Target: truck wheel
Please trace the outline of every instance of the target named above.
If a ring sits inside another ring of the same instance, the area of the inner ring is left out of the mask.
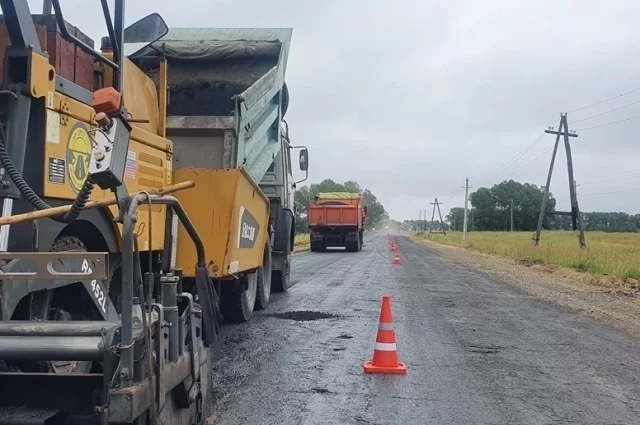
[[[222,295],[221,306],[223,315],[227,321],[234,323],[240,323],[248,321],[252,315],[255,306],[257,290],[257,281],[258,279],[257,272],[253,272],[241,277],[239,282],[242,287],[247,286],[247,288],[240,291],[228,284],[222,286]]]
[[[272,254],[268,241],[265,245],[263,259],[263,263],[256,273],[258,279],[257,282],[257,292],[255,306],[256,309],[260,310],[264,309],[268,306],[269,302],[272,284]]]
[[[289,289],[290,285],[291,258],[291,257],[290,252],[284,259],[284,270],[274,270],[272,277],[273,279],[272,284],[272,288],[274,292],[285,292]]]
[[[358,252],[359,250],[359,242],[357,241],[355,242],[347,242],[346,245],[346,250],[349,252]]]

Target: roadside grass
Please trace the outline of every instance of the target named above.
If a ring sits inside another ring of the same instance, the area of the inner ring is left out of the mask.
[[[303,233],[305,234],[298,234],[295,236],[294,243],[294,252],[299,251],[303,251],[309,249],[310,245],[310,237],[308,233]]]
[[[620,233],[586,232],[587,249],[579,249],[576,234],[570,231],[543,231],[538,248],[532,246],[532,232],[468,232],[466,241],[462,241],[462,232],[453,232],[446,235],[436,234],[414,234],[416,238],[427,239],[440,244],[455,246],[514,259],[525,265],[550,264],[596,275],[609,276],[622,280],[629,279],[640,280],[640,233]]]

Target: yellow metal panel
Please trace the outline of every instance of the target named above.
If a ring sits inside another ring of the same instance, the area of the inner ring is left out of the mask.
[[[55,111],[47,110],[47,125],[45,149],[45,168],[44,197],[73,200],[85,181],[87,176],[91,151],[90,127],[85,123]],[[162,187],[170,182],[170,170],[166,152],[158,150],[132,139],[130,145],[125,174],[125,185],[129,193]],[[164,248],[164,225],[166,207],[153,205],[152,212],[152,250],[159,250]],[[136,229],[140,250],[149,250],[148,206],[141,206]],[[96,187],[92,193],[91,201],[114,197],[110,191],[103,191]],[[117,206],[111,206],[109,210],[113,218],[117,213]],[[143,136],[150,134],[142,131],[138,134]],[[118,237],[122,229],[118,225]]]
[[[31,88],[33,97],[46,97],[47,119],[46,127],[44,189],[44,197],[73,200],[84,183],[88,170],[91,147],[90,135],[95,127],[95,112],[91,105],[84,104],[55,91],[55,73],[45,57],[33,54]],[[158,101],[155,86],[150,78],[126,58],[123,73],[123,99],[131,120],[148,120],[148,123],[133,123],[125,180],[125,185],[129,193],[159,188],[172,183],[172,142],[162,136],[158,114]],[[136,228],[140,250],[159,250],[164,248],[166,206],[153,206],[151,218],[153,230],[151,248],[149,241],[148,205],[140,206]],[[110,191],[103,191],[96,187],[92,193],[91,201],[114,197]],[[118,225],[113,227],[119,240],[123,226]],[[117,206],[112,206],[108,210],[112,217],[117,214]],[[111,69],[106,69],[106,81],[112,78]]]
[[[166,185],[167,177],[167,162],[165,153],[141,143],[131,139],[125,173],[125,184],[129,193],[160,188]],[[135,231],[138,236],[138,242],[140,250],[160,250],[164,248],[166,206],[152,205],[151,223],[152,231],[150,245],[149,238],[149,205],[141,205],[139,209]],[[117,206],[109,206],[112,215],[117,214]],[[113,198],[112,192],[105,192],[105,196]],[[118,234],[122,233],[122,226],[118,224]]]
[[[49,63],[48,58],[42,55],[32,52],[31,55],[31,66],[30,81],[31,95],[35,98],[39,98],[46,97],[48,93],[53,93],[55,90],[55,72],[53,68]]]
[[[177,197],[187,211],[197,230],[203,240],[208,268],[211,275],[218,278],[253,269],[261,265],[264,245],[268,232],[269,202],[262,192],[243,169],[213,169],[188,168],[174,171],[174,183],[194,179],[196,188],[176,193]],[[176,266],[183,269],[185,276],[190,277],[194,276],[196,257],[195,248],[184,228],[180,225],[178,233],[178,240],[176,258]],[[244,218],[244,227],[241,219],[242,211],[246,211]],[[246,246],[251,239],[251,246]]]

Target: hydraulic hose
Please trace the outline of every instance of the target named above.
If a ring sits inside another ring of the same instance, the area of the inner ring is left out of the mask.
[[[36,210],[43,210],[53,208],[42,200],[32,189],[17,170],[4,145],[6,139],[4,129],[2,123],[0,123],[0,162],[4,168],[7,174],[20,192]],[[53,220],[63,223],[69,223],[76,220],[89,199],[94,187],[94,184],[89,175],[82,188],[76,197],[69,212],[60,216],[52,217]]]

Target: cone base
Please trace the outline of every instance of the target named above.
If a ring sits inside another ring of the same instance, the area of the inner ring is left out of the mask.
[[[364,371],[367,373],[371,373],[394,374],[406,374],[407,369],[405,364],[399,361],[397,366],[375,366],[372,361],[366,361],[364,364]]]

